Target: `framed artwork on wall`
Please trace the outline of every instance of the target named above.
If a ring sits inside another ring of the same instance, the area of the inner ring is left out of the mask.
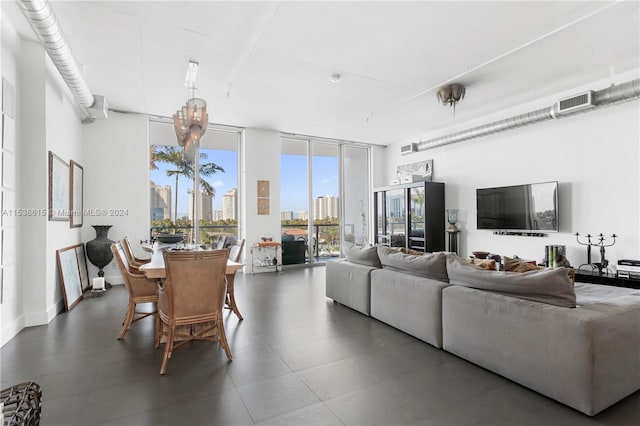
[[[69,200],[70,206],[69,205],[70,214],[69,216],[71,228],[78,227],[82,227],[83,223],[83,167],[72,159],[70,162],[70,196]]]
[[[270,196],[269,193],[269,183],[271,182],[264,180],[259,180],[258,179],[257,184],[258,197],[264,197],[268,198]]]
[[[269,198],[258,198],[258,215],[269,215],[270,213],[270,208]]]
[[[49,150],[49,210],[48,219],[51,221],[69,221],[69,165]]]

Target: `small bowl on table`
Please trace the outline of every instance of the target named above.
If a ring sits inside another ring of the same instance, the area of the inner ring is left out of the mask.
[[[167,244],[176,244],[182,242],[184,239],[184,234],[159,234],[156,238],[158,241]]]
[[[485,251],[473,251],[472,254],[473,254],[475,258],[482,259],[486,259],[487,257],[490,253]]]

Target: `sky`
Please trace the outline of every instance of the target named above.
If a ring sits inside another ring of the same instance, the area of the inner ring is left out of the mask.
[[[307,160],[305,155],[282,155],[281,160],[281,211],[293,211],[296,218],[298,211],[308,211],[307,198]],[[238,157],[236,151],[201,149],[208,157],[200,163],[215,163],[223,168],[226,172],[219,172],[205,179],[215,188],[215,195],[213,201],[213,210],[222,210],[222,196],[230,190],[238,187]],[[338,158],[334,157],[315,156],[313,160],[313,197],[331,195],[338,196],[339,192],[338,171]],[[178,183],[178,217],[187,216],[188,208],[188,195],[187,191],[193,187],[193,181],[180,176]],[[157,163],[158,170],[150,170],[150,180],[158,185],[170,185],[173,198],[175,191],[175,176],[169,177],[165,173],[172,167],[164,163]]]

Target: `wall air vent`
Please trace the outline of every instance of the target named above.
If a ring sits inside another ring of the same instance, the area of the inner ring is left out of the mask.
[[[556,105],[556,110],[558,114],[562,114],[581,110],[591,108],[596,105],[594,103],[593,91],[589,91],[584,93],[567,98],[559,100]]]
[[[414,143],[412,143],[407,145],[401,146],[401,154],[404,155],[415,152],[417,152],[417,145]]]

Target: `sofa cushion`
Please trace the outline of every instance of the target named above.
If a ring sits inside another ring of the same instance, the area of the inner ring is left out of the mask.
[[[572,308],[576,307],[576,295],[567,272],[565,268],[543,269],[520,273],[514,272],[486,271],[455,256],[449,256],[446,263],[449,280],[451,284],[464,286],[498,293],[527,300],[565,307]]]
[[[479,267],[486,270],[492,270],[496,271],[497,269],[497,265],[495,260],[493,259],[483,259],[473,258],[475,259],[470,259],[470,263]]]
[[[447,274],[446,262],[447,256],[444,252],[432,253],[426,253],[422,255],[417,255],[405,254],[395,249],[384,246],[378,246],[378,256],[383,268],[391,268],[399,271],[421,276],[444,282],[449,282]]]
[[[375,246],[368,247],[366,246],[361,246],[353,244],[354,245],[347,245],[345,252],[345,258],[350,262],[362,265],[375,267],[380,268],[381,266],[380,260],[378,256],[377,250]]]

